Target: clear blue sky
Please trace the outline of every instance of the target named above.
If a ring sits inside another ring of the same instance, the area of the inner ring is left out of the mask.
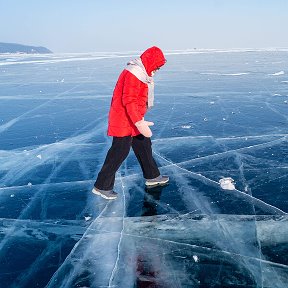
[[[0,42],[10,42],[30,45],[45,46],[55,52],[129,51],[134,50],[142,50],[149,46],[156,45],[166,50],[171,49],[202,48],[251,48],[288,47],[287,29],[288,25],[288,0],[140,0],[4,0],[0,0]]]

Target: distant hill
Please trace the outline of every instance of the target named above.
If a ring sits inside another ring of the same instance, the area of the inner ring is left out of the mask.
[[[39,54],[54,53],[48,49],[44,47],[40,47],[30,46],[20,44],[12,43],[1,43],[0,41],[0,53],[16,53],[35,54]]]

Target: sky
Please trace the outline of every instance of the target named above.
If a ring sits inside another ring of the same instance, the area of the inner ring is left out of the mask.
[[[164,50],[191,49],[195,48],[202,49],[262,48],[288,47],[287,29],[288,25],[288,0],[147,0],[143,1],[133,0],[0,0],[0,42],[15,43],[46,47],[56,53],[71,53],[131,51],[142,50],[154,45],[158,46]]]

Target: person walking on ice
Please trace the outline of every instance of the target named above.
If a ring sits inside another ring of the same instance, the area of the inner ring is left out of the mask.
[[[120,75],[116,84],[113,94],[109,115],[107,136],[113,136],[112,145],[108,151],[102,168],[99,173],[92,192],[106,199],[117,199],[117,193],[113,190],[115,179],[115,174],[129,153],[131,146],[142,169],[143,175],[146,180],[145,185],[148,187],[162,185],[169,182],[169,177],[161,175],[152,154],[152,146],[151,139],[152,133],[150,127],[155,123],[144,120],[144,117],[148,109],[152,108],[154,103],[154,85],[153,76],[166,62],[163,52],[158,47],[154,46],[144,51],[140,58],[130,61]]]

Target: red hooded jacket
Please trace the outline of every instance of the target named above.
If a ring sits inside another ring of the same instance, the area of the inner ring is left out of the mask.
[[[148,85],[142,82],[130,72],[126,70],[123,70],[119,77],[114,90],[109,114],[108,133],[107,131],[108,136],[124,137],[125,136],[135,136],[140,134],[135,125],[135,123],[141,120],[144,116],[147,110],[148,92]],[[164,65],[166,61],[162,51],[157,47],[153,46],[145,51],[140,57],[148,75],[151,76],[151,72]]]

